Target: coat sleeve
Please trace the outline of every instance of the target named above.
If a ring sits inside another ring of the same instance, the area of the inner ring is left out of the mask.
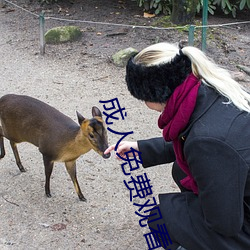
[[[247,164],[238,153],[238,152],[224,141],[212,138],[198,137],[188,141],[184,147],[184,153],[193,176],[198,186],[199,192],[198,196],[204,216],[205,222],[210,229],[215,231],[218,233],[228,237],[237,235],[243,226],[244,214],[244,205],[243,207],[244,192],[248,170]]]
[[[141,155],[143,163],[143,167],[146,168],[152,166],[169,163],[175,161],[175,154],[174,152],[172,143],[168,142],[165,141],[163,137],[156,137],[158,138],[154,138],[145,140],[139,140],[138,143],[139,150],[142,154]]]

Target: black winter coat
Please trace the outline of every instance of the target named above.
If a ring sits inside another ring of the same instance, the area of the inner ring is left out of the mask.
[[[198,186],[199,194],[197,195],[191,192],[159,194],[160,207],[165,223],[170,234],[174,236],[178,243],[189,250],[250,250],[250,173],[249,169],[250,165],[250,114],[241,111],[232,104],[224,104],[227,100],[211,88],[202,84],[199,90],[197,100],[196,106],[188,126],[179,137],[183,142],[183,148],[185,157],[192,174]],[[147,167],[175,161],[175,156],[172,145],[173,144],[165,142],[163,138],[154,138],[154,139],[138,141],[139,149],[142,154],[143,166]]]

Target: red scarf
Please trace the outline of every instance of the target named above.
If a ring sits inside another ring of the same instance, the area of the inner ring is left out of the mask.
[[[185,80],[182,84],[178,86],[170,97],[166,102],[165,108],[163,112],[160,116],[158,122],[159,128],[163,129],[163,136],[166,141],[172,141],[176,157],[176,160],[181,169],[188,175],[181,181],[182,186],[192,191],[196,194],[198,194],[198,188],[196,183],[191,173],[184,156],[183,149],[183,145],[179,137],[180,133],[185,129],[195,108],[198,91],[200,84],[200,80],[191,73]]]

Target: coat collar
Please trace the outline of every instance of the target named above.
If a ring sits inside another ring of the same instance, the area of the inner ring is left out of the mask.
[[[187,135],[195,122],[202,116],[206,113],[215,102],[217,99],[221,97],[221,95],[213,89],[214,88],[209,87],[203,83],[202,83],[199,89],[195,108],[193,113],[191,117],[188,125],[184,131],[178,137],[184,141],[185,141]]]

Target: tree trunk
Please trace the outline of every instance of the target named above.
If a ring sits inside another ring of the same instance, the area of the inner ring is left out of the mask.
[[[171,22],[175,24],[180,25],[192,24],[194,21],[195,16],[196,12],[196,8],[198,3],[198,0],[173,0],[173,4],[171,16]]]

